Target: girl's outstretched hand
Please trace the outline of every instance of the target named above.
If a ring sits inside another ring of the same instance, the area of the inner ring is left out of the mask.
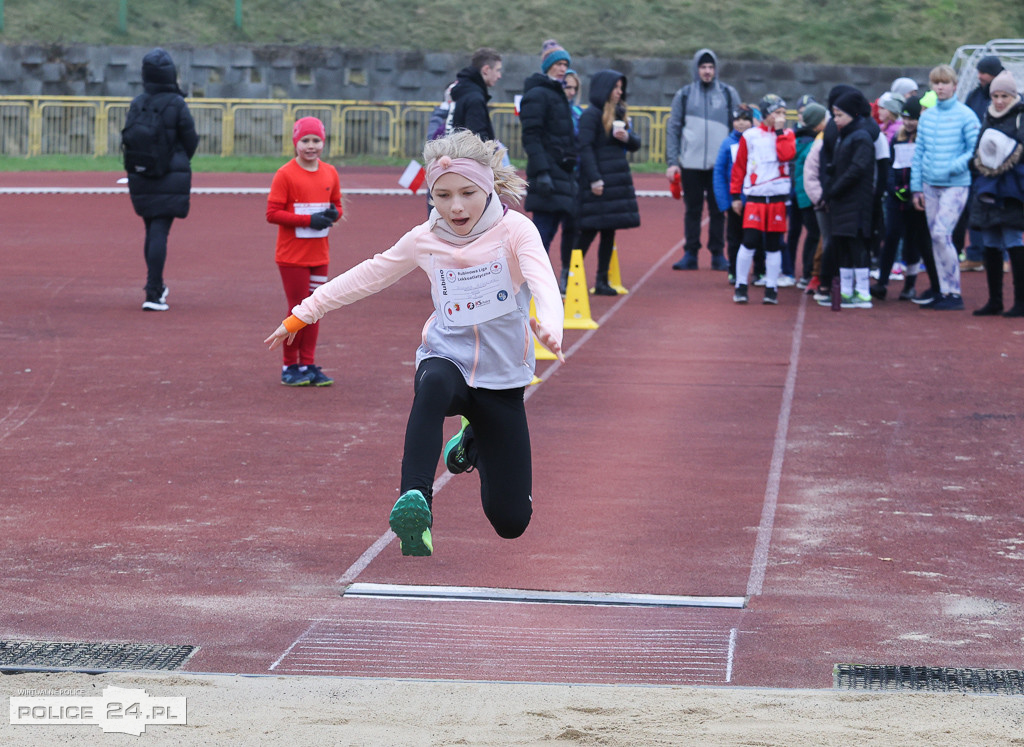
[[[554,354],[559,362],[564,363],[565,359],[561,349],[561,345],[557,342],[552,334],[535,318],[530,317],[530,326],[539,341],[549,350]]]
[[[282,323],[264,342],[269,346],[268,348],[271,352],[285,342],[289,344],[293,342],[296,333],[289,333]]]

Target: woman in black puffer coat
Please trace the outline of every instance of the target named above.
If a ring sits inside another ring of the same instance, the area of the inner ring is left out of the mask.
[[[144,220],[146,230],[144,250],[147,267],[146,299],[141,308],[151,311],[165,311],[169,308],[166,302],[167,289],[163,281],[163,271],[166,258],[168,236],[173,219],[187,217],[190,205],[191,175],[190,161],[198,146],[199,141],[194,122],[177,81],[177,72],[171,56],[164,49],[156,48],[144,56],[142,71],[144,92],[134,99],[131,106],[136,109],[148,100],[162,109],[162,119],[172,152],[167,173],[155,179],[132,173],[128,174],[129,190],[134,211]]]
[[[579,122],[580,164],[580,247],[585,255],[595,236],[600,232],[597,275],[594,293],[601,295],[617,295],[617,290],[608,284],[608,270],[614,247],[616,230],[640,226],[640,217],[626,152],[636,152],[642,143],[629,126],[626,102],[626,77],[616,70],[603,70],[591,76],[589,106],[582,112]]]

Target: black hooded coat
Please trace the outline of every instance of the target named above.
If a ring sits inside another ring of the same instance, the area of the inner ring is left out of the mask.
[[[591,78],[589,104],[581,115],[579,123],[580,158],[580,203],[579,224],[582,229],[622,229],[640,226],[640,217],[631,172],[626,153],[638,151],[642,143],[631,129],[628,142],[624,143],[605,131],[602,119],[604,106],[618,80],[623,82],[623,101],[626,95],[626,77],[616,70],[601,70]],[[599,196],[592,193],[590,184],[602,179],[604,183],[603,193]]]
[[[134,211],[142,218],[169,217],[182,218],[187,217],[190,205],[191,175],[190,160],[198,147],[199,139],[194,122],[177,82],[177,72],[171,56],[164,49],[156,48],[146,54],[143,60],[142,77],[145,91],[132,101],[131,107],[137,107],[149,97],[159,106],[163,106],[162,117],[168,142],[173,144],[168,172],[159,178],[152,178],[128,173],[129,190]]]
[[[527,157],[526,177],[530,185],[523,209],[532,212],[573,213],[576,207],[576,184],[574,172],[577,161],[577,148],[574,122],[570,105],[561,82],[537,72],[524,81],[524,92],[520,105],[520,117],[522,145]],[[546,174],[552,179],[553,189],[546,193],[539,189],[537,181],[542,174]]]

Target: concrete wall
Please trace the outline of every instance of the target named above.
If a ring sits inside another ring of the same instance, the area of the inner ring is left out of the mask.
[[[182,86],[192,97],[436,101],[459,69],[468,63],[466,56],[442,53],[369,51],[334,47],[258,46],[228,46],[212,48],[191,48],[166,46],[178,65]],[[48,45],[0,45],[0,95],[134,96],[141,91],[141,61],[148,47],[64,45]],[[810,93],[823,102],[831,86],[841,83],[857,86],[872,100],[888,88],[894,78],[904,76],[926,83],[928,67],[880,67],[721,60],[720,78],[736,87],[744,100],[756,103],[766,92],[778,93],[791,104],[802,94]],[[581,73],[585,98],[588,74],[604,68],[614,68],[628,75],[630,102],[638,106],[668,106],[675,91],[691,79],[690,59],[577,57],[572,66]],[[539,69],[539,55],[508,55],[504,56],[504,77],[492,91],[494,102],[511,102],[527,76]]]

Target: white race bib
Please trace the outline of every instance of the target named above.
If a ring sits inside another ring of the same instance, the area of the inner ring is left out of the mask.
[[[325,202],[323,203],[294,203],[294,213],[301,215],[311,215],[315,213],[324,211],[329,209],[331,203]],[[296,238],[319,238],[328,236],[329,229],[316,230],[309,227],[296,227]]]
[[[468,326],[484,323],[516,310],[518,308],[506,259],[500,258],[485,264],[467,268],[436,268],[438,284],[438,311],[445,324],[451,326]]]
[[[910,168],[915,150],[915,143],[895,143],[893,146],[894,155],[893,168],[898,169]]]

